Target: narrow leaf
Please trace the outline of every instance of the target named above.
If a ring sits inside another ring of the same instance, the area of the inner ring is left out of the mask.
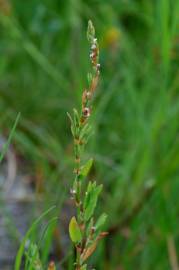
[[[28,239],[30,235],[36,227],[45,216],[56,207],[54,206],[53,206],[46,211],[37,219],[36,219],[30,228],[27,232],[23,239],[18,251],[17,254],[15,261],[15,268],[13,269],[17,270],[20,270],[22,259],[23,254],[25,247],[26,242]]]
[[[88,73],[87,76],[89,87],[91,85],[92,79],[93,77],[91,73]]]
[[[79,115],[78,111],[74,108],[73,110],[74,116],[74,123],[75,127],[79,127],[80,118]]]
[[[1,152],[0,155],[0,162],[3,160],[4,156],[6,153],[11,141],[13,136],[15,132],[16,127],[18,123],[20,117],[20,113],[19,112],[16,118],[15,122],[12,128],[9,136],[7,141],[3,147]]]
[[[80,132],[80,139],[81,139],[85,138],[86,140],[86,136],[89,136],[91,132],[91,127],[87,122],[83,127]]]
[[[86,177],[88,174],[91,168],[93,163],[93,159],[89,159],[84,166],[81,167],[81,171],[80,174],[82,177]]]
[[[83,210],[85,210],[85,214],[84,215],[85,221],[88,221],[93,214],[96,207],[97,202],[98,198],[99,195],[102,189],[102,185],[96,187],[96,183],[95,182],[89,186],[88,190],[90,190],[91,191],[87,191],[87,193],[84,204],[85,209]]]
[[[70,114],[67,112],[67,115],[70,120],[71,124],[71,132],[74,137],[75,135],[75,129],[74,122]]]
[[[101,229],[101,225],[102,227],[106,221],[107,217],[107,216],[104,212],[98,219],[95,226],[95,227],[97,231],[100,227]]]

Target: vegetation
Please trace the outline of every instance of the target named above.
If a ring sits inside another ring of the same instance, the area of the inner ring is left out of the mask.
[[[0,31],[1,42],[0,47],[1,54],[0,63],[0,124],[2,136],[7,137],[18,112],[22,113],[13,137],[13,144],[20,170],[25,170],[33,180],[31,184],[35,193],[34,211],[32,220],[55,204],[56,206],[36,223],[28,237],[31,244],[26,252],[26,266],[33,270],[34,265],[29,265],[29,257],[35,256],[37,262],[39,257],[46,268],[51,259],[55,261],[56,269],[72,269],[75,258],[74,253],[69,241],[60,237],[68,234],[67,226],[70,220],[72,207],[68,192],[73,184],[73,149],[66,112],[77,105],[79,109],[84,85],[89,85],[86,76],[89,69],[88,48],[85,38],[86,25],[89,18],[93,21],[97,32],[100,50],[101,75],[98,88],[93,101],[93,112],[90,119],[93,131],[83,156],[83,161],[89,160],[92,155],[95,161],[90,172],[90,179],[95,179],[97,183],[103,183],[103,189],[96,211],[97,217],[104,211],[109,214],[104,227],[110,234],[102,240],[89,262],[89,269],[93,264],[96,269],[120,269],[165,270],[178,268],[179,241],[178,218],[179,207],[178,203],[179,147],[178,133],[179,99],[178,93],[179,85],[178,67],[179,63],[179,27],[179,0],[174,0],[135,0],[106,1],[94,0],[53,1],[47,0],[43,1],[35,0],[26,2],[14,0],[8,4],[7,0],[1,0]],[[14,231],[7,227],[11,234],[12,243],[17,243],[15,221],[8,216],[9,222],[15,227]],[[68,217],[62,219],[64,210]],[[55,267],[51,262],[49,269]]]
[[[100,239],[104,237],[107,233],[105,232],[101,232],[101,226],[105,223],[107,215],[104,212],[95,223],[93,215],[97,204],[98,197],[102,189],[102,185],[97,186],[95,182],[89,182],[86,189],[82,188],[87,184],[83,182],[85,177],[86,178],[90,170],[93,163],[93,159],[89,159],[84,165],[81,165],[82,161],[84,147],[86,144],[90,135],[90,130],[91,128],[88,121],[92,111],[91,102],[97,86],[98,84],[100,71],[99,56],[99,50],[97,38],[95,36],[95,30],[91,20],[88,23],[87,37],[90,43],[90,56],[92,68],[92,72],[88,73],[88,88],[83,91],[82,96],[82,105],[80,115],[76,109],[74,109],[74,114],[73,118],[69,115],[71,123],[71,129],[74,140],[75,166],[74,171],[75,177],[72,190],[71,189],[72,198],[75,203],[77,211],[77,218],[72,216],[69,226],[69,231],[72,242],[74,242],[76,249],[76,255],[75,270],[86,270],[87,268],[86,260],[90,257],[95,250]]]

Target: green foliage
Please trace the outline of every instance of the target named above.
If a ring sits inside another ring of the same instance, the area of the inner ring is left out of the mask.
[[[28,250],[25,254],[26,258],[25,267],[25,269],[32,270],[43,270],[42,265],[40,260],[39,251],[39,250],[36,244],[30,243]]]
[[[92,109],[91,102],[98,83],[99,75],[100,74],[99,69],[100,66],[98,62],[99,54],[99,50],[97,40],[95,37],[95,31],[93,25],[91,21],[88,22],[87,36],[91,46],[90,59],[93,72],[88,89],[83,90],[82,97],[81,112],[80,116],[76,109],[73,110],[74,117],[72,118],[68,113],[71,123],[71,129],[74,141],[75,164],[76,163],[74,171],[75,175],[74,183],[73,184],[72,197],[75,203],[77,210],[77,221],[76,217],[72,217],[69,226],[69,232],[72,242],[75,242],[76,252],[75,269],[78,270],[86,269],[88,267],[84,263],[92,254],[95,250],[100,236],[98,236],[95,240],[94,236],[95,231],[93,227],[93,216],[97,203],[98,197],[102,189],[102,185],[96,187],[96,182],[92,182],[90,181],[85,192],[85,196],[82,187],[82,179],[87,177],[93,163],[93,159],[88,160],[85,165],[81,166],[81,159],[83,158],[82,151],[86,143],[90,133],[89,124],[88,124]],[[89,224],[86,223],[90,220]],[[103,223],[105,220],[103,217]]]
[[[80,172],[80,176],[82,177],[86,177],[88,175],[91,168],[93,164],[93,159],[92,158],[90,159],[85,163],[86,164],[82,166]]]
[[[101,215],[97,220],[96,225],[95,223],[95,228],[98,232],[99,228],[100,230],[101,228],[105,223],[107,218],[107,215],[104,213],[102,214]]]
[[[71,239],[74,243],[77,243],[81,241],[82,240],[82,236],[80,228],[75,217],[72,217],[70,222],[69,225],[69,232]]]
[[[94,97],[92,118],[89,127],[94,135],[90,137],[81,165],[92,156],[95,160],[90,177],[98,183],[103,182],[103,191],[95,214],[98,218],[104,211],[110,215],[105,226],[110,236],[100,243],[89,263],[95,265],[97,269],[121,269],[130,270],[137,269],[146,270],[157,269],[167,270],[171,268],[168,239],[172,238],[176,252],[178,255],[179,243],[178,239],[179,207],[178,203],[179,147],[178,133],[179,129],[179,76],[178,72],[179,60],[178,40],[179,0],[149,0],[73,1],[28,1],[14,0],[11,15],[1,19],[0,70],[0,123],[3,136],[10,133],[17,112],[21,111],[21,119],[13,138],[14,147],[20,160],[20,167],[24,164],[23,159],[28,163],[29,174],[35,176],[40,170],[43,174],[43,189],[44,207],[51,205],[61,199],[68,200],[68,191],[71,185],[72,155],[71,135],[66,117],[66,111],[70,112],[73,107],[79,107],[83,85],[91,85],[93,72],[89,70],[88,50],[85,38],[87,19],[91,18],[95,25],[100,47],[101,77],[97,92]],[[72,254],[68,259],[68,266],[63,262],[62,269],[74,269]],[[96,221],[90,219],[86,227],[95,227]],[[87,186],[85,178],[84,183],[82,189]],[[43,247],[40,247],[40,254],[43,254]],[[64,253],[68,254],[69,250],[64,248]],[[54,235],[49,236],[53,242]],[[64,226],[60,221],[60,229]]]
[[[49,214],[55,207],[55,205],[40,215],[33,223],[25,235],[22,241],[16,256],[14,270],[20,270],[20,269],[22,262],[23,255],[25,250],[25,246],[28,241],[31,234],[39,223],[41,222],[43,218]],[[30,250],[29,248],[27,253],[26,251],[27,263],[27,268],[24,270],[31,270],[32,264],[35,264],[33,263],[38,262],[38,265],[41,265],[39,262],[38,248],[37,247],[35,244],[30,243]],[[28,268],[28,263],[30,263],[30,268]],[[33,253],[33,257],[32,255]],[[30,261],[28,260],[30,259]],[[42,266],[38,266],[40,267]],[[37,270],[36,268],[35,270]],[[29,257],[30,255],[30,258]]]
[[[82,266],[81,270],[87,270],[87,265],[86,264]]]
[[[102,189],[102,185],[98,186],[96,186],[96,182],[89,182],[85,196],[84,205],[84,217],[85,221],[88,221],[91,217],[93,214],[96,207],[97,202],[98,198],[99,195]]]

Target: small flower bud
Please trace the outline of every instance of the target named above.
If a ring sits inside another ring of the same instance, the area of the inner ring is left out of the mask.
[[[70,193],[73,195],[77,194],[76,193],[76,190],[74,189],[70,189]]]
[[[92,232],[95,232],[96,228],[97,227],[93,226],[91,228]]]
[[[90,109],[87,107],[86,106],[83,110],[83,116],[85,117],[89,117],[90,115]]]
[[[92,44],[91,49],[94,50],[97,48],[96,45],[97,44]]]
[[[94,52],[90,53],[90,58],[93,58],[94,57],[94,53],[92,53]]]

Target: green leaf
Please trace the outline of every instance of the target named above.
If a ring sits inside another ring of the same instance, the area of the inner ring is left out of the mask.
[[[98,219],[95,226],[96,230],[100,229],[101,225],[102,227],[106,221],[107,217],[107,216],[104,212]]]
[[[80,119],[78,111],[74,108],[73,110],[74,116],[74,124],[77,129],[79,126]]]
[[[99,195],[102,189],[102,185],[96,186],[96,182],[92,183],[93,182],[89,182],[85,198],[84,203],[84,217],[85,221],[88,221],[93,214],[96,207],[97,202],[98,198]]]
[[[89,124],[85,124],[81,130],[80,133],[80,139],[86,139],[88,135],[89,136],[90,135],[92,127],[91,129],[91,126]]]
[[[80,176],[85,177],[87,176],[93,164],[93,159],[89,159],[84,166],[81,167],[81,169]]]
[[[70,120],[71,124],[73,124],[73,121],[71,116],[70,113],[67,112],[67,115]]]
[[[82,266],[81,269],[82,270],[87,270],[87,265],[86,264]]]
[[[93,217],[92,217],[89,222],[86,229],[86,234],[89,235],[90,235],[91,229],[94,225],[94,221]]]
[[[72,241],[72,242],[76,243],[81,241],[82,240],[82,236],[80,228],[75,217],[72,217],[69,225],[69,231],[70,237]]]
[[[75,127],[74,122],[70,114],[67,112],[67,115],[70,120],[71,124],[71,132],[74,137],[75,137]]]
[[[92,82],[93,77],[94,76],[90,73],[87,74],[88,85],[90,86]]]

